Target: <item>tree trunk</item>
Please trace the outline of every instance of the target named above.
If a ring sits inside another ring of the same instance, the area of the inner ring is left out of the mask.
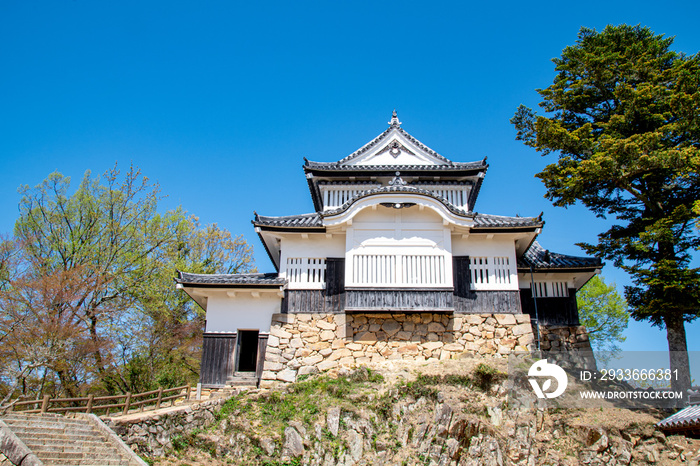
[[[62,388],[69,398],[74,398],[78,396],[76,388],[73,383],[69,374],[63,369],[57,369],[59,370],[54,369],[54,370],[58,376],[61,383]]]
[[[689,358],[687,350],[686,335],[683,318],[680,313],[669,313],[664,316],[665,325],[667,332],[667,338],[669,347],[670,367],[672,375],[671,382],[671,386],[674,391],[683,391],[684,401],[687,401],[687,391],[691,386]]]
[[[97,332],[98,319],[94,310],[91,309],[86,313],[89,319],[89,333],[94,345],[93,356],[95,360],[95,365],[98,372],[99,378],[108,394],[112,395],[117,393],[116,388],[111,378],[105,369],[105,364],[101,352],[101,342]]]

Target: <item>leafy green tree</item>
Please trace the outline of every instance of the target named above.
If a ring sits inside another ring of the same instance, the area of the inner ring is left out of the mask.
[[[618,343],[624,342],[626,337],[622,335],[628,324],[629,318],[626,300],[618,293],[614,284],[610,285],[606,284],[602,278],[596,275],[583,287],[576,294],[577,303],[581,324],[587,328],[593,350],[615,353],[620,350]]]
[[[670,49],[674,39],[656,35],[645,26],[608,26],[601,32],[585,28],[580,30],[576,44],[565,48],[560,58],[553,59],[557,74],[552,85],[539,91],[546,116],[521,105],[511,121],[517,129],[517,139],[545,155],[555,151],[559,158],[537,175],[547,187],[546,197],[559,207],[580,202],[601,217],[613,215],[617,223],[599,235],[598,243],[582,245],[588,252],[612,261],[631,275],[635,285],[624,289],[633,317],[666,328],[672,369],[678,369],[681,378],[672,386],[682,389],[690,386],[685,324],[699,317],[700,274],[698,269],[690,267],[691,253],[700,246],[700,239],[694,226],[700,213],[692,208],[700,195],[700,55],[687,56]]]
[[[0,243],[0,379],[8,392],[20,385],[23,393],[38,392],[74,396],[89,390],[99,393],[114,393],[147,389],[159,384],[185,381],[198,371],[197,350],[203,322],[201,310],[175,290],[173,279],[177,268],[206,273],[248,272],[253,270],[252,249],[245,241],[214,225],[202,226],[196,218],[179,209],[162,213],[158,212],[159,189],[132,167],[123,177],[115,167],[100,178],[92,178],[88,171],[74,194],[70,194],[70,179],[56,172],[35,188],[21,187],[20,216],[15,225],[14,236]]]

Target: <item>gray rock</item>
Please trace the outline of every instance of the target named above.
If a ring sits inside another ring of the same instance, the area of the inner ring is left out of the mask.
[[[501,408],[497,407],[487,407],[487,412],[491,419],[491,422],[493,426],[498,427],[502,424],[503,420],[503,417]]]
[[[316,422],[314,425],[314,432],[316,439],[320,441],[322,439],[323,435],[323,424],[320,422]]]
[[[398,332],[401,328],[401,324],[392,319],[387,319],[382,326],[382,330],[388,335],[391,336]]]
[[[338,434],[340,418],[341,411],[339,407],[334,407],[328,409],[326,420],[327,427],[333,436],[337,436]]]
[[[287,427],[284,432],[285,436],[285,443],[284,447],[287,452],[292,456],[297,457],[303,455],[304,451],[303,439],[299,433],[295,428],[291,427]]]
[[[453,438],[449,438],[445,444],[445,452],[448,458],[456,460],[459,458],[460,442]]]
[[[350,430],[348,435],[349,447],[350,454],[354,461],[359,461],[362,456],[363,450],[363,443],[364,439],[362,435],[354,430]]]
[[[469,459],[466,464],[482,465],[487,466],[501,466],[504,464],[500,448],[495,438],[481,434],[477,435],[479,436],[473,438],[467,454]]]
[[[436,434],[441,437],[445,437],[448,432],[452,415],[452,410],[450,406],[445,403],[436,407],[435,419],[436,429]]]
[[[300,433],[303,438],[307,438],[307,433],[306,429],[302,423],[298,421],[289,421],[288,425],[294,428]]]
[[[272,456],[274,454],[276,446],[275,441],[268,437],[263,437],[260,441],[260,445],[266,453],[268,456]]]

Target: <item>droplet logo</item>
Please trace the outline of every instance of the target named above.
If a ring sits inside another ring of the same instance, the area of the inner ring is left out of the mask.
[[[542,359],[535,362],[530,368],[528,372],[528,379],[534,391],[538,398],[554,398],[560,396],[565,390],[567,386],[568,380],[566,373],[561,367],[553,363],[548,363],[546,359]],[[547,391],[551,388],[551,379],[545,379],[541,388],[536,378],[539,377],[553,377],[557,382],[556,390],[548,393]]]

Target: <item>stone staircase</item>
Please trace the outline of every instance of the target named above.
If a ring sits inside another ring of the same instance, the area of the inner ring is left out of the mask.
[[[143,466],[147,464],[136,455],[103,423],[95,415],[75,414],[73,418],[55,414],[30,414],[8,413],[0,418],[5,425],[3,434],[6,437],[16,436],[21,442],[14,442],[20,445],[20,451],[23,444],[44,466]]]

